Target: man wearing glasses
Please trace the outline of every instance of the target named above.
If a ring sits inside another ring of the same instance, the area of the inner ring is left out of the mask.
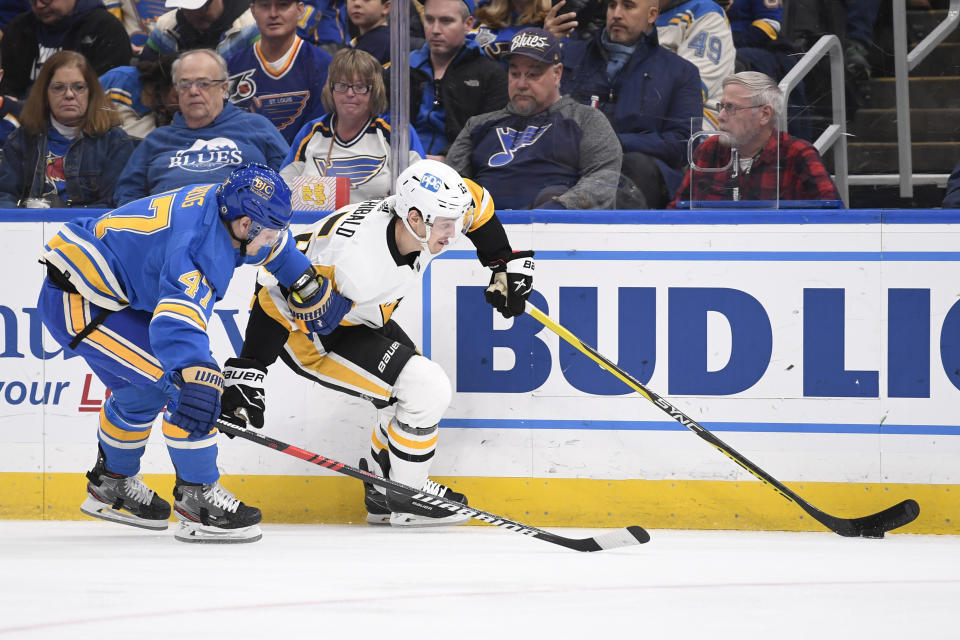
[[[242,109],[263,115],[269,119],[289,144],[304,124],[326,113],[321,100],[321,96],[331,59],[329,54],[299,37],[296,29],[305,12],[304,3],[297,0],[254,0],[250,5],[260,36],[258,41],[227,58],[230,80],[228,97],[231,102]]]
[[[839,193],[815,147],[778,129],[778,120],[784,108],[784,99],[775,81],[767,75],[757,72],[741,72],[730,76],[723,81],[722,101],[717,104],[720,135],[711,136],[699,146],[694,154],[693,163],[669,208],[676,208],[677,200],[807,200],[840,200]]]
[[[121,205],[136,199],[193,183],[222,181],[239,165],[258,162],[278,171],[288,149],[287,143],[271,122],[261,115],[243,111],[227,101],[227,65],[220,55],[210,49],[199,49],[184,53],[173,64],[172,73],[180,110],[174,117],[172,124],[154,130],[139,144],[118,182],[115,192],[115,204]]]

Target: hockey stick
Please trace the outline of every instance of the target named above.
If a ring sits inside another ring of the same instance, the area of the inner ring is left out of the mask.
[[[240,428],[220,418],[217,423],[218,430],[226,434],[239,437],[344,475],[394,491],[407,497],[441,507],[455,513],[468,516],[477,520],[528,536],[578,551],[591,552],[646,543],[651,537],[641,526],[631,526],[592,537],[580,539],[561,536],[472,507],[429,494],[425,494],[411,487],[283,442],[248,429]]]
[[[527,301],[525,311],[546,327],[653,403],[680,423],[692,431],[785,498],[799,506],[808,514],[829,529],[842,536],[851,537],[882,538],[885,532],[905,525],[916,519],[919,513],[919,505],[915,500],[909,499],[872,515],[855,518],[842,518],[830,515],[813,506],[701,425],[607,359],[591,347],[581,341],[567,329],[555,322]]]

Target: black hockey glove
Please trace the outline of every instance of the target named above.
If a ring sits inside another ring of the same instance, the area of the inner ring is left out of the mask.
[[[248,426],[259,429],[264,426],[265,398],[265,391],[264,387],[267,370],[257,360],[246,358],[230,358],[224,364],[223,372],[224,380],[224,387],[221,403],[221,418],[242,427]]]
[[[526,301],[532,290],[534,266],[534,251],[528,250],[514,252],[507,264],[505,271],[495,271],[492,275],[490,283],[485,292],[486,301],[490,304],[506,318],[518,316],[524,313]]]

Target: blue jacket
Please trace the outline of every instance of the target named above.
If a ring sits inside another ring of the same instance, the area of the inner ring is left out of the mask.
[[[701,82],[696,66],[660,46],[655,28],[641,38],[631,58],[611,82],[606,73],[608,56],[601,43],[601,33],[586,41],[570,40],[563,46],[561,93],[583,104],[591,104],[591,96],[597,96],[599,109],[606,115],[619,139],[624,153],[641,152],[656,159],[668,187],[678,186],[682,176],[679,170],[685,164],[687,144],[691,131],[700,131],[702,112]]]
[[[120,127],[116,126],[103,135],[95,138],[82,134],[71,143],[63,162],[66,181],[66,206],[76,206],[106,208],[112,205],[114,189],[120,174],[134,150],[134,142]],[[0,163],[0,208],[15,208],[22,199],[39,196],[43,193],[46,176],[46,135],[30,135],[22,127],[10,134],[3,148],[3,159]]]
[[[945,198],[942,205],[943,208],[960,208],[960,163],[957,164],[948,180],[946,187],[946,191]]]
[[[189,128],[180,112],[176,113],[172,124],[158,128],[148,134],[137,147],[117,184],[114,201],[118,207],[139,198],[198,182],[222,182],[237,166],[253,162],[264,164],[278,171],[290,147],[270,120],[261,115],[245,112],[227,101],[222,112],[209,125],[196,129]]]

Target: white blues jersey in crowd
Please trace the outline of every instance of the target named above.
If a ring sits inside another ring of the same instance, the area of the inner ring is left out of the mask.
[[[350,202],[354,203],[366,200],[382,198],[391,193],[392,185],[389,161],[390,155],[390,126],[386,116],[373,118],[350,140],[343,140],[333,133],[336,123],[334,114],[327,114],[303,127],[296,137],[280,171],[280,175],[289,183],[292,178],[300,176],[313,177],[346,177],[350,179]],[[409,164],[425,156],[416,132],[411,125],[409,132]]]
[[[304,124],[323,115],[326,111],[321,102],[321,94],[332,57],[324,51],[297,37],[291,49],[275,63],[268,62],[261,53],[259,41],[238,51],[228,59],[229,82],[228,99],[242,109],[263,115],[271,121],[288,143],[292,142]]]
[[[734,72],[736,52],[730,27],[724,10],[712,0],[688,0],[672,3],[661,10],[656,22],[660,44],[696,65],[700,74],[704,108],[703,128],[716,130],[718,115],[714,107],[722,99],[722,80]]]

